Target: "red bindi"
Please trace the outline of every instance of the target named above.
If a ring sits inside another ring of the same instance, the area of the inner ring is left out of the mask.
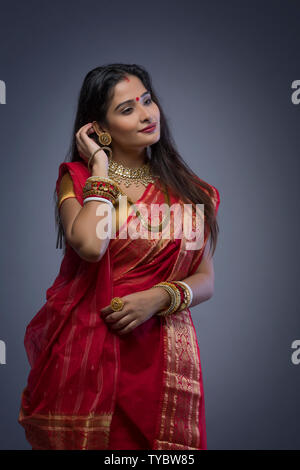
[[[139,97],[136,97],[136,101],[139,101]]]

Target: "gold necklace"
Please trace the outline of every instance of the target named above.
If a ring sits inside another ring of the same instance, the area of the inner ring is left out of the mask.
[[[110,157],[108,157],[109,164],[108,171],[108,176],[114,180],[118,183],[124,183],[127,189],[133,182],[138,186],[141,182],[146,188],[150,182],[154,183],[155,181],[150,168],[149,162],[145,163],[139,168],[129,168],[117,162]]]
[[[136,207],[134,203],[132,202],[130,198],[128,198],[128,199],[130,203],[133,207],[136,215],[144,227],[148,229],[148,231],[155,232],[161,232],[163,227],[164,229],[166,225],[165,222],[168,222],[170,219],[170,202],[169,193],[166,186],[165,185],[165,190],[163,190],[164,194],[165,202],[168,205],[167,214],[163,219],[158,226],[152,226],[152,224],[149,224],[148,220],[146,221],[142,215],[138,210],[136,212]]]
[[[151,183],[156,182],[151,172],[150,166],[148,162],[142,165],[142,167],[136,169],[126,167],[120,163],[118,163],[109,156],[108,159],[109,164],[108,171],[108,177],[119,183],[123,182],[127,189],[133,181],[137,185],[141,183],[146,187]],[[127,199],[131,206],[133,206],[136,215],[144,227],[153,232],[160,232],[163,226],[170,218],[169,209],[167,215],[163,219],[158,226],[152,226],[149,222],[145,220],[140,211],[136,210],[136,206],[134,202],[125,194],[121,191],[122,194],[127,197]],[[168,191],[166,185],[164,192],[165,203],[170,207],[170,200]]]

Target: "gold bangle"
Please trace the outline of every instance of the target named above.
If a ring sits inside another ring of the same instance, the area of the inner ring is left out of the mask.
[[[114,182],[114,181],[109,178],[104,177],[92,176],[87,179],[83,188],[83,198],[94,196],[98,196],[102,197],[103,196],[109,199],[115,206],[120,194],[120,190],[118,186]],[[99,183],[104,183],[101,185],[97,184]]]
[[[163,287],[168,293],[170,297],[170,303],[167,309],[157,312],[157,315],[161,316],[165,316],[171,312],[173,310],[176,303],[176,298],[174,290],[170,287],[165,285],[166,286],[159,285],[155,285],[154,288],[157,287]]]
[[[172,281],[176,284],[178,284],[183,288],[184,292],[184,302],[181,304],[180,309],[181,310],[185,309],[183,308],[188,308],[191,302],[191,296],[189,291],[185,284],[184,284],[180,281]]]
[[[168,308],[157,313],[157,315],[162,316],[170,315],[171,314],[176,312],[180,306],[181,302],[181,297],[180,292],[176,285],[171,282],[164,281],[166,282],[157,283],[154,287],[164,287],[166,291],[167,290],[170,295],[172,299],[170,306]]]
[[[103,180],[108,182],[116,187],[120,190],[122,190],[121,189],[117,183],[116,181],[109,177],[101,176],[94,175],[87,178],[87,181],[101,181]]]
[[[90,166],[92,161],[94,158],[95,154],[101,150],[103,149],[100,146],[97,150],[96,148],[96,152],[95,150],[92,155],[89,157],[88,164],[88,170],[91,172]]]
[[[170,313],[174,313],[179,310],[179,308],[181,304],[181,296],[180,291],[176,285],[171,281],[166,281],[162,283],[164,284],[163,285],[171,287],[174,290],[176,298],[176,303],[173,309]]]
[[[87,179],[83,188],[83,191],[95,189],[94,188],[95,185],[93,183],[103,182],[113,186],[113,189],[107,187],[107,185],[101,188],[101,190],[106,190],[108,189],[113,192],[118,196],[122,193],[122,191],[118,184],[113,180],[107,177],[97,176],[92,176],[88,178]],[[99,191],[99,186],[98,189]]]

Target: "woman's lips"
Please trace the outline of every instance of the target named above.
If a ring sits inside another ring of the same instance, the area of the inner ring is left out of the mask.
[[[156,124],[149,126],[143,130],[139,131],[140,132],[146,133],[150,133],[154,131],[156,128]]]

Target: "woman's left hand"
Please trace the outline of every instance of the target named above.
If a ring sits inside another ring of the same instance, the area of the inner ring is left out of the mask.
[[[120,298],[125,302],[121,311],[114,311],[109,305],[101,309],[101,316],[110,328],[118,334],[127,334],[150,318],[161,309],[159,308],[164,300],[163,295],[169,295],[166,291],[162,292],[160,288],[155,288],[133,293]]]

